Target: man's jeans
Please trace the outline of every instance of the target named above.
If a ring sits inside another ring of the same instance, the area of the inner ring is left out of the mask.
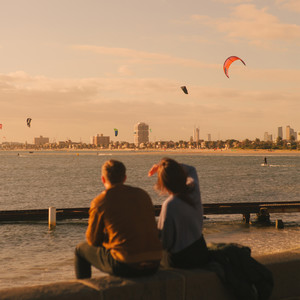
[[[97,247],[91,246],[86,242],[78,244],[75,250],[75,266],[76,278],[78,279],[91,278],[91,267],[92,265],[103,272],[118,276],[125,277],[131,277],[146,276],[154,274],[158,270],[159,266],[159,261],[151,262],[149,264],[145,263],[144,265],[142,262],[140,267],[139,264],[128,264],[120,262],[116,260],[111,256],[110,251],[103,247]]]

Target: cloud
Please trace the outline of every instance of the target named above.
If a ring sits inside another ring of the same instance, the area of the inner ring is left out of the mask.
[[[120,75],[125,76],[129,76],[133,74],[132,70],[130,70],[130,69],[127,65],[123,65],[121,66],[120,66],[118,71]]]
[[[300,70],[294,69],[295,70],[289,69],[252,69],[248,68],[246,72],[242,73],[241,77],[242,76],[249,80],[255,80],[259,82],[263,82],[272,84],[274,90],[282,88],[288,86],[292,86],[294,90],[298,90],[299,88],[298,84],[300,77]]]
[[[132,141],[133,125],[139,121],[144,121],[149,123],[157,139],[188,139],[195,123],[201,122],[210,131],[215,128],[229,127],[228,132],[222,132],[222,138],[226,133],[227,138],[250,137],[253,123],[260,127],[278,122],[283,123],[283,116],[288,120],[297,120],[298,113],[300,90],[293,88],[287,92],[278,83],[278,90],[245,89],[245,87],[219,88],[215,86],[202,86],[192,85],[188,86],[191,92],[188,96],[183,94],[177,81],[160,78],[93,78],[71,79],[65,78],[57,79],[35,76],[20,71],[15,73],[5,74],[0,74],[0,101],[2,117],[1,121],[5,124],[6,135],[8,139],[13,135],[9,130],[14,127],[14,139],[21,141],[25,138],[29,140],[40,135],[64,139],[68,137],[75,141],[81,138],[87,138],[93,134],[98,133],[110,134],[113,127],[120,128],[120,139]],[[28,132],[25,121],[29,114],[34,121],[35,126]],[[300,126],[299,122],[292,125],[296,130]],[[276,76],[286,76],[278,70]],[[175,124],[180,124],[180,128],[174,130]],[[261,78],[267,77],[266,73],[261,73]],[[272,75],[271,70],[266,70],[267,74]],[[292,72],[290,76],[300,76]]]
[[[298,0],[277,0],[276,3],[277,4],[281,7],[282,7],[294,12],[300,12],[300,1]]]
[[[292,41],[299,40],[300,36],[300,26],[295,24],[289,24],[281,23],[277,17],[269,13],[267,8],[258,9],[254,4],[243,4],[233,8],[231,13],[230,18],[213,18],[201,15],[193,15],[192,20],[201,24],[215,28],[218,31],[224,34],[228,38],[233,39],[245,40],[250,43],[259,45],[266,42],[277,41]]]
[[[173,56],[166,54],[156,53],[143,51],[133,50],[135,49],[122,48],[108,47],[88,45],[76,45],[72,47],[77,50],[90,52],[102,55],[110,56],[121,61],[121,62],[125,61],[129,64],[138,64],[151,65],[155,64],[162,65],[178,65],[188,67],[195,67],[218,68],[219,66],[215,64],[210,64],[197,60],[182,58]]]
[[[237,4],[249,2],[253,2],[253,0],[213,0],[214,2],[218,2],[226,4]]]

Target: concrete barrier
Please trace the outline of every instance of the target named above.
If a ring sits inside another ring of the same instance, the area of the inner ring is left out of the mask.
[[[284,299],[293,300],[300,299],[300,248],[291,251],[258,257],[256,259],[260,262],[267,266],[272,272],[274,279],[274,288],[271,299]]]
[[[85,280],[77,280],[37,286],[12,288],[0,290],[0,300],[52,300],[56,299],[69,300],[89,299],[108,300],[116,299],[121,300],[136,300],[140,299],[153,300],[190,300],[194,299],[205,300],[230,300],[234,298],[224,286],[214,272],[201,269],[188,270],[170,269],[165,270],[161,270],[151,277],[143,277],[134,279],[122,278],[111,276],[107,276]],[[269,268],[273,273],[275,284],[271,299],[277,300],[278,299],[293,300],[300,299],[300,248],[292,251],[258,257],[254,257]]]

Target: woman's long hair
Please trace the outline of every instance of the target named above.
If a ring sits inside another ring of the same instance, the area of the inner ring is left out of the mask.
[[[194,207],[196,207],[192,200],[189,196],[190,187],[186,184],[187,180],[187,175],[182,166],[174,160],[169,158],[164,158],[159,162],[159,167],[157,173],[158,178],[156,183],[155,188],[162,193],[167,192],[175,195],[183,201]]]

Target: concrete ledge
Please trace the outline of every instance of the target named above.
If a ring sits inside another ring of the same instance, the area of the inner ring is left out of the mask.
[[[292,299],[290,300],[300,299],[300,249],[296,249],[292,251],[258,257],[256,259],[265,265],[270,269],[273,274],[274,280],[274,287],[272,297],[272,299]]]
[[[139,299],[156,300],[190,300],[194,299],[209,300],[227,300],[234,299],[223,285],[215,273],[205,270],[200,269],[190,270],[169,269],[167,270],[160,270],[155,276],[132,279],[109,276],[94,278],[87,280],[77,280],[38,286],[13,288],[0,290],[0,300],[52,300],[56,299],[71,300],[83,299],[87,300],[91,299],[106,300],[118,299],[119,300],[135,300]],[[254,257],[259,261],[267,266],[272,272],[274,277],[275,285],[271,299],[278,299],[293,300],[300,299],[300,248],[292,251],[264,256]]]
[[[99,291],[80,283],[76,281],[72,282],[62,282],[46,285],[41,285],[29,287],[22,287],[0,290],[0,299],[19,300],[27,300],[31,299],[34,300],[41,299],[54,300],[61,299],[65,300],[80,299],[103,299],[99,297]]]

